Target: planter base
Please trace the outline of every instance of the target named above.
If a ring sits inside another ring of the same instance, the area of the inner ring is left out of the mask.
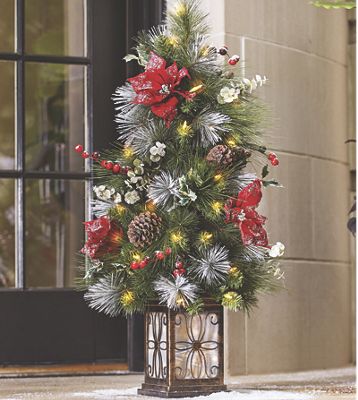
[[[209,395],[213,393],[225,391],[228,392],[226,385],[209,385],[205,386],[203,385],[199,387],[195,386],[182,386],[176,390],[173,388],[169,389],[168,387],[164,386],[146,384],[142,384],[142,388],[138,390],[138,394],[143,395],[164,398],[171,398],[192,397]]]
[[[181,309],[175,310],[169,309],[165,306],[157,303],[149,303],[146,308],[145,327],[145,381],[137,394],[166,398],[192,397],[206,395],[216,392],[227,391],[224,381],[223,334],[223,311],[222,306],[217,304],[211,299],[206,299],[202,309],[198,314],[190,315]]]

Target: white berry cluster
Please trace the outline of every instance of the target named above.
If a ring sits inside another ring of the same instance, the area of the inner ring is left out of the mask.
[[[162,157],[164,157],[166,153],[165,152],[166,145],[158,141],[157,141],[155,145],[150,148],[150,160],[153,162],[159,162]]]

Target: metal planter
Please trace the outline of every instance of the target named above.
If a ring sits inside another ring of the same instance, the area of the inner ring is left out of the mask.
[[[214,392],[225,391],[223,366],[224,362],[223,349],[223,307],[207,298],[203,310],[198,314],[192,316],[181,310],[172,310],[157,303],[152,303],[147,306],[145,317],[145,381],[138,393],[144,395],[168,398],[189,397],[201,395],[207,395]]]

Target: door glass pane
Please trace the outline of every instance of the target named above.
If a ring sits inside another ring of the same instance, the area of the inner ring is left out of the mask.
[[[14,52],[15,25],[14,8],[14,0],[0,0],[0,52]]]
[[[15,106],[14,92],[15,88],[14,81],[14,62],[0,61],[0,138],[1,142],[0,151],[0,169],[13,169],[15,166]]]
[[[26,170],[58,171],[71,171],[81,172],[83,168],[83,160],[73,151],[75,144],[84,143],[85,113],[84,109],[85,105],[84,88],[85,66],[37,63],[27,63],[25,67],[25,146]]]
[[[80,181],[39,179],[41,180],[27,180],[26,184],[25,201],[26,206],[25,213],[26,228],[25,261],[26,287],[69,287],[74,286],[74,282],[79,273],[79,253],[84,237],[83,223],[85,216],[85,183]]]
[[[25,42],[27,54],[34,54],[68,56],[84,56],[84,4],[83,0],[25,0]]]
[[[0,288],[7,287],[15,287],[15,205],[14,203],[15,183],[13,179],[0,179],[0,194],[1,192],[0,201]]]

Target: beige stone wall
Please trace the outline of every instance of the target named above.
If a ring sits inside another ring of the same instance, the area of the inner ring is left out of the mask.
[[[345,11],[328,11],[315,8],[306,0],[203,0],[202,5],[209,13],[213,30],[212,43],[217,46],[226,43],[232,52],[245,57],[246,75],[258,73],[267,76],[271,82],[259,92],[272,109],[274,127],[267,131],[267,143],[280,157],[280,167],[274,170],[274,174],[283,185],[283,189],[270,188],[266,190],[262,213],[269,217],[268,228],[271,242],[283,241],[287,248],[283,268],[286,274],[285,289],[273,296],[262,296],[258,309],[249,316],[227,312],[226,325],[226,369],[229,374],[248,374],[336,367],[350,363],[352,358],[352,300],[351,287],[352,270],[349,236],[346,227],[347,215],[350,205],[349,193],[350,189],[347,146],[344,142],[347,137],[347,16]]]

